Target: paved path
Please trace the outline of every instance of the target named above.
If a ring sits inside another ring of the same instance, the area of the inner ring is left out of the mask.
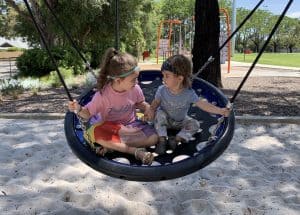
[[[291,77],[295,77],[300,78],[300,68],[294,67],[289,67],[277,66],[269,65],[257,64],[253,70],[250,76],[255,77],[262,76],[266,77],[267,76],[272,76]],[[221,65],[222,73],[222,77],[244,77],[245,75],[248,71],[251,65],[250,63],[234,62],[233,60],[231,63],[230,73],[228,73],[227,67],[227,63]],[[156,64],[148,62],[144,63],[139,63],[139,67],[140,66],[142,70],[145,69],[160,69],[161,65],[162,64]]]
[[[254,77],[261,76],[271,76],[276,77],[274,76],[291,77],[300,78],[300,68],[284,67],[275,66],[263,65],[258,64],[252,72],[250,76]],[[300,117],[279,117],[255,116],[245,117],[241,116],[240,118],[236,117],[238,121],[246,122],[264,122],[268,123],[275,122],[287,123],[291,123],[300,124]],[[227,64],[224,64],[221,66],[222,70],[222,77],[227,78],[244,77],[251,65],[250,63],[231,62],[231,70],[229,74],[227,71]],[[47,114],[40,113],[28,114],[21,113],[17,114],[13,113],[0,113],[0,118],[26,119],[60,119],[64,117],[64,114],[55,113]],[[142,70],[147,69],[160,69],[160,64],[149,63],[138,63]],[[1,74],[4,70],[0,66],[0,79],[2,78]],[[9,66],[7,63],[3,65]],[[9,76],[9,73],[4,74]],[[5,62],[0,62],[0,64],[3,63]]]
[[[274,76],[291,77],[295,77],[300,78],[300,68],[292,67],[287,67],[268,65],[257,64],[253,71],[252,70],[251,75],[252,77],[263,76]],[[250,63],[234,62],[233,60],[231,63],[230,73],[228,73],[227,68],[227,63],[221,65],[222,73],[222,77],[244,77],[245,75],[248,71],[251,65]],[[0,79],[11,77],[11,75],[10,70],[13,74],[17,69],[12,61],[11,66],[8,61],[0,61]],[[162,64],[157,64],[148,62],[142,63],[144,62],[140,62],[139,65],[140,66],[142,70],[147,69],[160,69],[161,65]]]
[[[300,68],[294,67],[289,67],[277,66],[269,65],[257,64],[253,70],[250,75],[250,77],[264,77],[268,76],[287,77],[295,77],[300,78]],[[251,65],[250,63],[232,62],[231,63],[231,70],[229,74],[227,71],[227,64],[225,64],[221,66],[222,70],[222,77],[244,77],[245,75],[248,71]]]

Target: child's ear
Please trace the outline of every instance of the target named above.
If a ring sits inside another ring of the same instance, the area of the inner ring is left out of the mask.
[[[178,76],[178,77],[180,81],[183,81],[184,79],[185,78],[181,75]]]
[[[121,82],[121,78],[115,78],[115,82],[119,84]]]

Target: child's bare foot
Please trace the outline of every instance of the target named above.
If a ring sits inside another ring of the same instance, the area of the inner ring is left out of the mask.
[[[104,156],[108,151],[108,149],[101,146],[97,146],[95,149],[96,154],[102,156]]]

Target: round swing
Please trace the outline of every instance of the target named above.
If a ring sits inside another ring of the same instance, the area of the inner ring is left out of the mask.
[[[67,112],[65,118],[65,132],[68,143],[75,155],[85,163],[94,169],[107,175],[129,180],[144,181],[153,181],[170,179],[180,177],[189,174],[206,166],[212,162],[220,156],[228,146],[233,136],[234,130],[235,119],[233,110],[227,118],[209,114],[200,110],[200,109],[192,106],[189,111],[189,115],[194,118],[199,120],[201,128],[194,138],[187,143],[179,145],[174,152],[170,150],[164,155],[156,156],[151,166],[146,166],[132,156],[118,152],[109,153],[102,157],[98,156],[85,141],[83,137],[83,131],[81,122],[74,113]],[[194,76],[193,87],[198,95],[205,98],[211,103],[220,107],[224,107],[233,102],[264,51],[285,15],[293,0],[289,0],[285,8],[279,17],[267,39],[238,88],[229,102],[223,93],[218,89],[209,83],[197,77],[214,59],[215,55],[210,57]],[[139,83],[144,93],[147,102],[151,102],[158,86],[162,84],[162,77],[160,71],[154,70],[140,71]],[[57,66],[56,62],[49,49],[41,31],[34,17],[27,0],[24,1],[36,28],[40,35],[43,43],[55,67],[60,80],[64,87],[70,101],[73,100]],[[252,15],[258,7],[262,4],[263,0],[261,0],[227,39],[219,48],[218,53],[231,39]],[[89,68],[87,61],[77,48],[74,42],[46,1],[44,1],[58,23],[62,28],[75,49]],[[96,92],[92,89],[81,95],[78,102],[82,105],[87,104]],[[168,136],[176,135],[176,131],[168,130]],[[156,148],[150,147],[148,151],[153,152]]]
[[[234,112],[227,118],[208,114],[195,107],[191,107],[189,114],[192,117],[199,120],[201,129],[199,131],[190,142],[178,146],[175,151],[168,150],[166,154],[155,157],[154,161],[151,166],[142,165],[140,161],[136,160],[134,156],[117,152],[108,153],[103,157],[96,154],[86,142],[83,137],[83,131],[79,120],[74,113],[68,112],[65,118],[65,132],[68,143],[74,153],[78,157],[85,163],[94,169],[110,176],[129,180],[144,181],[153,181],[170,179],[186,175],[206,166],[217,158],[228,146],[232,138],[234,131]],[[200,79],[194,79],[192,88],[196,90],[198,95],[204,97],[210,102],[221,107],[225,107],[228,101],[224,95],[219,90],[209,83]],[[156,70],[140,71],[139,83],[144,93],[147,102],[151,102],[158,86],[162,85],[162,76],[160,71]],[[90,90],[82,95],[79,100],[80,105],[86,105],[91,99],[96,91]],[[177,133],[173,130],[169,130],[167,135],[171,136]],[[156,147],[150,147],[148,151],[153,152]]]

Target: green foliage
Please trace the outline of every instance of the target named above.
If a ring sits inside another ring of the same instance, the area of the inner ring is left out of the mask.
[[[163,19],[167,20],[170,19],[176,19],[183,20],[190,17],[194,16],[195,0],[164,0],[163,2],[162,0],[160,14],[161,14],[163,15]]]
[[[48,0],[54,12],[78,46],[82,53],[87,53],[90,57],[92,67],[96,68],[99,65],[101,57],[106,49],[115,45],[115,1],[107,0],[98,0],[76,1],[63,0],[59,1],[52,0]],[[152,48],[153,40],[156,40],[156,31],[158,14],[153,7],[155,2],[152,0],[134,0],[130,1],[119,1],[119,6],[120,26],[119,30],[121,35],[120,42],[126,44],[123,51],[127,51],[135,55],[141,53],[145,48],[149,49]],[[35,17],[44,35],[48,45],[52,48],[58,46],[63,47],[69,50],[72,48],[66,36],[63,32],[61,28],[50,13],[43,1],[36,1],[37,4],[31,4],[35,12]],[[44,47],[40,44],[41,40],[26,10],[22,1],[15,2],[21,12],[15,17],[17,21],[14,28],[18,35],[25,37],[33,47]],[[68,57],[67,64],[71,63],[72,59]],[[75,71],[81,71],[76,66]],[[75,53],[73,57],[78,56]]]
[[[29,49],[31,50],[27,50],[19,57],[18,57],[16,62],[17,64],[17,68],[20,70],[19,75],[25,77],[31,76],[36,77],[40,77],[49,74],[50,72],[51,71],[55,69],[48,55],[45,50],[39,49]]]
[[[59,66],[72,69],[74,75],[75,74],[82,74],[85,68],[82,60],[78,54],[79,53],[76,53],[74,49],[70,47],[57,47],[54,49],[52,49],[53,53],[56,54],[61,53],[55,58],[59,60]]]
[[[229,11],[230,12],[231,12],[232,4],[232,0],[219,0],[219,8],[223,8]]]
[[[109,47],[115,46],[115,0],[88,0],[84,1],[54,0],[48,0],[54,12],[63,24],[82,53],[86,53],[86,57],[90,62],[92,67],[95,68],[99,66],[103,53]],[[166,19],[179,19],[182,21],[192,17],[194,14],[195,0],[136,0],[124,1],[119,1],[119,10],[120,22],[119,26],[120,40],[122,51],[127,51],[137,56],[141,54],[145,49],[155,50],[157,29],[159,22]],[[63,55],[63,62],[60,62],[60,66],[71,67],[77,75],[83,71],[82,61],[74,51],[62,29],[55,20],[42,0],[35,0],[36,4],[31,4],[39,25],[42,26],[42,30],[48,44],[51,48],[56,47],[62,47],[66,51]],[[33,47],[44,47],[40,44],[41,40],[22,1],[0,1],[0,35],[25,36]],[[273,18],[277,16],[263,10],[258,10],[252,18],[236,36],[237,46],[240,52],[244,48],[248,48],[259,49],[274,22]],[[291,49],[300,46],[299,36],[299,31],[288,31],[291,26],[286,25],[287,27],[278,31],[272,40],[273,50],[276,47]],[[238,25],[251,10],[238,8],[237,20]],[[219,0],[219,7],[228,9],[230,15],[232,0]],[[13,8],[8,2],[14,2],[19,9],[18,14]],[[291,25],[299,25],[299,22]]]
[[[52,62],[47,52],[43,49],[39,49],[35,49],[25,50],[21,56],[17,58],[17,67],[19,70],[19,76],[24,77],[32,76],[33,77],[40,77],[44,76],[48,74],[55,69],[55,67]],[[61,48],[56,48],[51,49],[51,52],[55,60],[58,64],[60,66],[72,69],[74,74],[80,74],[83,70],[83,66],[82,62],[79,58],[79,56],[75,54],[73,50],[68,50]]]
[[[14,31],[14,27],[16,24],[16,15],[17,13],[10,7],[6,4],[6,1],[0,0],[0,36],[7,37],[11,37],[15,36],[16,32]]]
[[[248,48],[252,49],[252,51],[257,52],[265,41],[270,32],[273,27],[279,16],[273,14],[268,11],[259,9],[248,21],[237,34],[236,39],[237,44],[236,46],[238,51],[241,52],[245,49]],[[276,52],[285,47],[291,53],[295,47],[300,47],[300,32],[296,30],[300,28],[300,23],[299,19],[285,17],[273,37],[268,48],[270,50]],[[250,12],[250,10],[243,8],[237,8],[237,26]]]
[[[58,75],[56,71],[51,71],[49,75],[46,77],[42,78],[42,81],[46,83],[48,85],[54,87],[58,87],[62,85],[62,84]],[[64,80],[71,79],[73,76],[73,71],[71,69],[59,68],[61,74]]]

